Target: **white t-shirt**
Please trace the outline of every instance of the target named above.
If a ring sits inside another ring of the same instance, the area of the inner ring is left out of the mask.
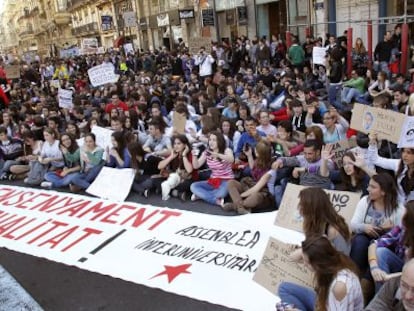
[[[56,139],[53,144],[49,144],[48,142],[44,142],[42,148],[41,153],[41,157],[44,158],[60,158],[63,160],[61,161],[53,161],[52,160],[51,165],[55,167],[62,167],[64,166],[63,157],[62,153],[59,147],[60,142]]]
[[[327,310],[332,311],[338,310],[339,311],[360,311],[364,309],[363,296],[361,287],[358,276],[350,270],[345,269],[338,272],[330,287],[328,299],[327,304]],[[346,286],[346,295],[340,302],[336,299],[333,293],[333,287],[337,281],[343,282]]]

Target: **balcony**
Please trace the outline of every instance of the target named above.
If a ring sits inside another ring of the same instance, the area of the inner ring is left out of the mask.
[[[53,18],[56,24],[59,25],[66,25],[70,23],[71,21],[71,15],[70,13],[62,12],[58,12],[56,13],[55,13]]]
[[[75,10],[80,7],[88,4],[92,2],[91,0],[68,0],[67,5],[67,7],[68,11],[72,11]]]
[[[29,29],[25,28],[24,30],[19,33],[19,36],[20,40],[24,40],[31,39],[34,37],[34,33],[33,29]]]
[[[99,30],[98,25],[96,22],[92,22],[72,29],[71,31],[73,36],[80,36],[97,33]]]

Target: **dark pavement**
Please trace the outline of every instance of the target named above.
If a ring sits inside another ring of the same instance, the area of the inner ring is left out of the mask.
[[[138,310],[161,311],[165,310],[190,311],[196,310],[201,311],[210,311],[232,310],[224,307],[196,300],[114,278],[32,256],[19,253],[2,248],[0,248],[0,263],[45,310],[58,311],[75,311],[114,310],[118,311],[131,310]],[[173,198],[166,202],[161,200],[161,196],[154,194],[147,199],[132,193],[128,196],[127,201],[137,202],[159,206],[164,206],[203,213],[232,216],[236,214],[224,212],[218,207],[209,205],[200,201],[184,203],[177,199]],[[1,182],[5,184],[24,186],[21,182]],[[0,311],[18,311],[16,310],[3,310],[0,303]]]

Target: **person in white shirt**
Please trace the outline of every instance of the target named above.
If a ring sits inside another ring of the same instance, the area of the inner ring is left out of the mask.
[[[265,133],[267,137],[272,138],[276,138],[277,134],[277,129],[274,125],[270,124],[270,120],[269,113],[267,110],[261,110],[258,115],[260,124],[261,125],[257,126],[257,130],[261,131]]]
[[[195,63],[196,67],[198,64],[199,68],[199,75],[201,80],[204,81],[204,79],[211,76],[213,72],[212,65],[215,61],[215,59],[209,54],[205,51],[205,47],[201,47],[198,54],[195,57]]]

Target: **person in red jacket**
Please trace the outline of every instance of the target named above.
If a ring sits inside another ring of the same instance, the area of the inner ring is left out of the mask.
[[[110,113],[112,109],[119,109],[124,111],[124,112],[129,110],[127,104],[121,101],[116,93],[114,94],[112,94],[112,102],[106,105],[105,107],[105,111],[106,113]]]

